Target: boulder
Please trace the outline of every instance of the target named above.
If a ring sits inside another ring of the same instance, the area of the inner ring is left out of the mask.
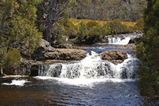
[[[123,49],[134,50],[136,47],[136,45],[132,43],[131,44],[123,45],[115,48]]]
[[[41,60],[45,59],[44,54],[48,52],[54,52],[55,51],[55,47],[54,49],[50,44],[50,43],[43,39],[42,40],[41,45],[36,49],[32,55],[32,59],[35,60],[36,59]]]
[[[126,51],[112,50],[108,50],[110,51],[106,51],[102,53],[101,52],[101,57],[103,60],[107,60],[113,62],[122,63],[125,59],[129,58],[127,56],[127,52]]]
[[[44,54],[44,58],[47,60],[47,59],[50,60],[48,59],[62,60],[70,60],[68,61],[75,60],[80,60],[86,57],[87,52],[83,50],[77,49],[57,49],[53,52],[48,52]]]

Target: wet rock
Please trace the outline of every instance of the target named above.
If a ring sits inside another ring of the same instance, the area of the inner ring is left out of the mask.
[[[51,76],[54,77],[59,77],[61,73],[62,67],[62,65],[60,64],[56,66],[55,67],[52,71]]]
[[[30,76],[38,76],[38,67],[40,66],[36,65],[32,65],[31,67],[31,71]]]
[[[122,63],[125,59],[129,58],[127,56],[127,52],[126,51],[112,50],[108,50],[110,51],[106,51],[102,53],[101,52],[101,56],[103,60],[107,60],[113,62]]]

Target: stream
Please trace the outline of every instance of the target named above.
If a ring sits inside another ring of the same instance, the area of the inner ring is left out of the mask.
[[[139,94],[137,79],[138,75],[138,60],[134,54],[133,51],[121,49],[114,49],[119,50],[127,51],[128,58],[122,63],[115,64],[106,60],[102,60],[100,57],[100,53],[106,50],[114,50],[113,46],[118,46],[128,44],[131,37],[138,36],[133,34],[129,34],[122,39],[118,36],[114,37],[108,39],[110,43],[106,44],[99,44],[83,49],[89,52],[86,57],[80,61],[76,61],[65,63],[59,63],[48,65],[39,65],[38,76],[34,77],[21,76],[7,77],[0,78],[0,105],[29,105],[33,106],[37,105],[66,106],[66,105],[73,106],[75,105],[80,106],[140,106],[144,98]]]

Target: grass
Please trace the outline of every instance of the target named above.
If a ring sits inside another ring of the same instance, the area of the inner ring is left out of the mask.
[[[96,22],[100,25],[106,24],[107,23],[112,21],[105,21],[95,20],[81,19],[76,19],[70,18],[70,20],[69,21],[73,23],[75,26],[79,26],[80,22],[82,22],[82,21],[86,24],[91,21],[95,21]],[[135,26],[136,22],[120,22],[123,24],[127,26]]]

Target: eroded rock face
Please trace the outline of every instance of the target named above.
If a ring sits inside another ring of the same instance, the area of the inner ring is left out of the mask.
[[[122,63],[125,59],[129,58],[127,56],[127,52],[126,51],[112,50],[108,50],[110,51],[106,51],[102,53],[101,52],[101,56],[103,60],[107,60],[113,62]]]

